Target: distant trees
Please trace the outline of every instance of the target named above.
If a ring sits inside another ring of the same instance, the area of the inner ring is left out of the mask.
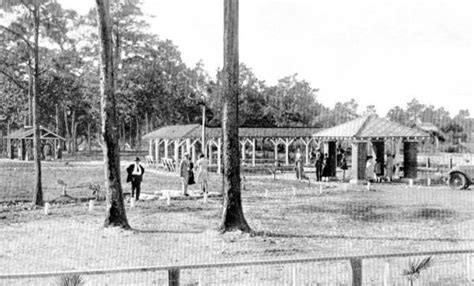
[[[469,135],[474,131],[474,119],[469,117],[469,113],[468,110],[460,110],[457,116],[451,117],[449,112],[442,107],[436,108],[432,105],[427,105],[420,103],[418,100],[414,99],[407,103],[406,109],[401,108],[400,106],[396,106],[388,111],[387,116],[389,119],[408,126],[415,126],[421,123],[431,123],[438,127],[440,131],[448,135],[448,142],[455,143],[468,140]]]

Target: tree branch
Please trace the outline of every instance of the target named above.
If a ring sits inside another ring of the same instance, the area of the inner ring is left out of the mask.
[[[2,74],[15,84],[20,88],[24,90],[28,89],[22,84],[22,83],[17,80],[12,76],[6,72],[4,70],[0,69],[0,73]]]
[[[5,25],[0,25],[0,29],[1,28],[6,31],[14,35],[25,42],[29,48],[30,49],[32,50],[33,49],[30,42],[21,34],[9,28],[4,26]]]

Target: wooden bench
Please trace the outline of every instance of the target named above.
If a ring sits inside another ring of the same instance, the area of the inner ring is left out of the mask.
[[[176,168],[175,164],[173,159],[169,158],[162,158],[162,162],[163,166],[166,170],[171,172],[175,172]]]

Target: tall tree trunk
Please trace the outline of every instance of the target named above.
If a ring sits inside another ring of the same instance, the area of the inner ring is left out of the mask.
[[[69,129],[68,118],[67,113],[66,106],[63,106],[64,124],[65,129],[66,147],[68,154],[71,150],[70,141],[71,137],[70,128]]]
[[[133,145],[132,142],[133,144],[132,139],[132,135],[133,123],[133,119],[130,119],[130,123],[129,136],[130,147],[131,149]]]
[[[43,195],[41,177],[42,177],[41,170],[41,153],[40,130],[40,126],[38,120],[38,104],[39,82],[39,35],[40,15],[39,2],[34,2],[33,16],[34,20],[34,44],[33,48],[34,60],[34,69],[32,105],[33,125],[34,133],[33,144],[33,148],[35,176],[33,204],[37,206],[41,206],[44,204],[43,199]]]
[[[145,129],[147,135],[149,132],[149,123],[148,112],[146,112],[145,115],[145,125],[146,123]]]
[[[88,143],[86,144],[88,144],[87,151],[87,156],[91,156],[91,123],[88,123],[87,132]]]
[[[31,65],[31,57],[29,57],[28,62],[28,70],[29,74],[28,81],[28,126],[33,126],[32,117],[32,97],[33,79],[33,75]]]
[[[104,165],[106,196],[106,216],[104,226],[118,226],[126,229],[130,229],[125,210],[120,177],[120,163],[115,96],[114,91],[113,54],[112,50],[111,29],[109,0],[96,0],[99,26],[100,52],[100,82],[101,104],[102,129],[103,145]]]
[[[59,135],[59,109],[57,104],[55,107],[55,133]]]
[[[239,62],[238,43],[238,0],[224,0],[224,93],[223,119],[222,123],[224,142],[223,146],[224,156],[224,171],[223,188],[224,198],[222,218],[219,230],[222,232],[233,230],[240,230],[246,232],[252,232],[244,217],[241,201],[240,155],[239,148],[238,125]]]
[[[136,152],[139,152],[140,150],[141,145],[140,138],[140,131],[139,120],[137,116],[136,121],[136,142],[135,149],[136,147]]]
[[[70,147],[71,145],[72,155],[75,156],[76,154],[76,124],[76,112],[74,109],[72,113],[71,125],[70,129],[71,131],[71,138]]]

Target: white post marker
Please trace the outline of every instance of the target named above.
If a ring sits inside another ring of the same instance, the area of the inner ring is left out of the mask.
[[[165,192],[165,194],[167,201],[167,205],[170,206],[171,204],[171,198],[169,190]]]
[[[367,191],[370,191],[371,189],[371,184],[369,180],[367,183]]]
[[[321,195],[323,192],[323,188],[322,184],[319,184],[319,194]]]
[[[130,202],[130,207],[133,208],[135,207],[135,198],[131,197]]]
[[[45,215],[49,215],[50,213],[50,205],[49,203],[45,203],[44,208],[44,213]]]
[[[427,186],[431,186],[431,178],[427,178]]]
[[[88,207],[89,212],[92,212],[94,209],[94,200],[90,200],[89,203],[89,209]]]
[[[208,195],[208,193],[206,192],[204,192],[203,199],[203,203],[207,203]]]
[[[293,196],[296,197],[296,191],[295,187],[292,187],[293,191]]]
[[[413,182],[414,184],[413,179],[409,179],[409,186],[410,188],[413,187]]]

